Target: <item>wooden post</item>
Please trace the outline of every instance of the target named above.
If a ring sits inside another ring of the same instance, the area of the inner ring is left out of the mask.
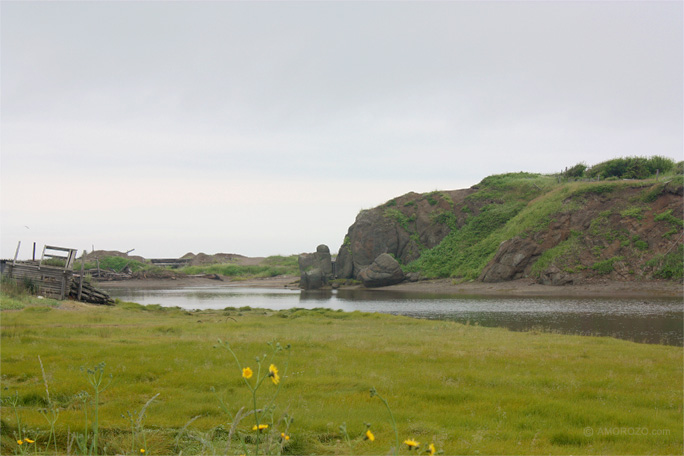
[[[21,241],[18,241],[18,243],[15,254],[13,262],[13,265],[16,264],[17,259],[21,243]]]
[[[84,275],[85,252],[85,250],[84,249],[84,251],[81,258],[81,269],[80,274],[79,287],[77,297],[77,301],[81,301],[83,285]]]
[[[64,300],[66,296],[66,292],[67,274],[66,270],[63,270],[61,276],[60,299],[60,300]]]
[[[35,261],[36,244],[36,242],[34,242],[33,245],[33,251],[32,260]]]
[[[657,169],[656,172],[656,183],[659,179],[659,169]]]

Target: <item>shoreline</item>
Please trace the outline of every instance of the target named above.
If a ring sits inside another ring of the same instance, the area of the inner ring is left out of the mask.
[[[435,279],[415,282],[405,282],[395,285],[379,288],[365,288],[360,285],[344,286],[340,289],[358,289],[410,293],[440,295],[468,296],[567,297],[606,298],[604,297],[641,298],[653,297],[662,298],[684,298],[684,284],[664,281],[635,282],[603,281],[577,285],[553,286],[539,284],[527,279],[495,283],[471,282],[455,284],[453,279]],[[197,277],[184,277],[172,279],[134,279],[119,281],[109,281],[95,282],[96,286],[106,291],[110,289],[134,289],[145,290],[162,289],[224,287],[259,288],[276,288],[299,289],[297,276],[279,276],[275,277],[242,280],[233,280],[224,276],[220,280]]]

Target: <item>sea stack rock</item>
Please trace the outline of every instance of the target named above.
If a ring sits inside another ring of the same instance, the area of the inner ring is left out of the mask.
[[[333,272],[332,261],[329,248],[325,245],[319,245],[314,253],[308,253],[300,254],[298,258],[298,263],[300,270],[300,288],[309,290],[312,289],[318,289],[326,285],[332,278]]]
[[[395,284],[403,281],[405,277],[400,265],[391,255],[384,253],[376,258],[371,265],[360,272],[359,276],[365,287],[381,287]]]

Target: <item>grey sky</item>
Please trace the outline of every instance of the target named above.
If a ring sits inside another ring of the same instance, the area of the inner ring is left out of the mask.
[[[490,174],[515,171],[554,172],[582,161],[591,164],[619,156],[660,155],[683,160],[683,3],[676,2],[9,2],[1,2],[2,113],[0,257],[12,256],[20,239],[25,257],[33,241],[74,247],[128,250],[149,257],[182,255],[187,252],[231,252],[254,256],[312,251],[322,242],[336,252],[358,211],[407,192],[469,187]]]

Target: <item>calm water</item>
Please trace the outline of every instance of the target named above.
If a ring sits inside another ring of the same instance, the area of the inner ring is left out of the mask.
[[[109,291],[113,297],[146,305],[151,304],[188,309],[222,309],[228,307],[248,307],[278,310],[293,308],[327,308],[346,311],[378,312],[422,318],[448,320],[484,326],[498,326],[517,331],[536,329],[571,334],[609,336],[640,342],[682,345],[684,329],[684,305],[681,299],[619,299],[487,297],[426,295],[413,293],[371,290],[302,291],[283,289],[255,289],[223,286],[166,290],[144,290],[118,289]]]

